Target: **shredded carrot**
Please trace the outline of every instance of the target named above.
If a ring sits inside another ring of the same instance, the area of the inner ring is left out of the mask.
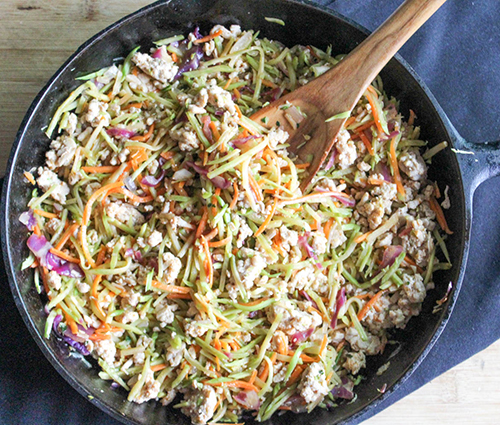
[[[412,259],[407,253],[405,257],[405,262],[412,266],[415,266],[417,270],[419,273],[423,273],[424,271],[421,267],[416,264],[415,260]]]
[[[193,44],[199,44],[207,42],[221,35],[222,34],[222,30],[218,30],[218,31],[214,33],[193,41]]]
[[[287,353],[288,349],[286,345],[283,337],[281,333],[279,333],[277,334],[278,346],[278,353],[284,355]]]
[[[152,366],[149,368],[154,372],[155,372],[165,369],[167,367],[166,364],[160,364]]]
[[[404,196],[405,194],[405,190],[403,186],[402,181],[399,170],[397,157],[396,154],[395,149],[395,145],[396,137],[395,137],[391,139],[390,148],[390,162],[394,173],[394,177],[397,188],[398,193],[399,193]]]
[[[173,183],[172,185],[176,192],[181,196],[189,196],[184,188],[184,186],[185,182],[176,182],[178,183]]]
[[[331,229],[335,220],[332,216],[327,222],[324,227],[324,233],[326,238],[328,239],[331,231]]]
[[[282,246],[282,241],[280,232],[278,231],[274,238],[273,239],[273,246],[284,258],[286,254]]]
[[[214,228],[213,230],[208,233],[209,234],[204,235],[206,240],[208,241],[212,240],[216,235],[217,237],[218,232],[218,228]]]
[[[260,187],[259,186],[255,180],[251,171],[250,170],[248,174],[250,186],[256,198],[259,202],[263,200],[263,198]]]
[[[218,203],[217,196],[220,196],[221,190],[220,188],[216,188],[216,189],[213,196],[212,197],[211,201],[213,205],[213,207],[211,207],[211,212],[212,216],[215,216],[217,213],[217,205]]]
[[[39,224],[35,224],[33,230],[33,231],[35,235],[39,236],[41,235],[41,231],[38,225]]]
[[[95,332],[91,336],[90,334],[89,339],[93,341],[98,341],[107,340],[111,339],[111,335],[107,334],[103,334]]]
[[[369,231],[365,233],[360,235],[354,239],[355,244],[356,243],[360,243],[364,241],[373,231]]]
[[[357,133],[359,136],[361,140],[367,149],[370,155],[374,155],[374,151],[371,143],[368,138],[364,133],[363,131],[357,131]]]
[[[52,248],[51,247],[50,252],[59,257],[60,257],[69,262],[79,264],[80,262],[80,260],[65,253],[55,248]]]
[[[381,290],[383,291],[380,291],[376,294],[366,303],[362,309],[358,314],[358,320],[361,321],[366,315],[369,311],[376,303],[385,292],[385,290]]]
[[[366,97],[368,101],[371,106],[373,118],[374,118],[375,124],[380,134],[385,134],[385,132],[381,125],[380,118],[378,114],[378,110],[376,107],[375,102],[376,100],[370,95],[366,95]],[[367,91],[378,99],[378,95],[373,87],[370,85],[367,90]]]
[[[410,110],[410,115],[408,121],[408,125],[413,127],[416,116],[415,112],[411,109]]]
[[[135,77],[136,76],[138,75],[138,71],[137,67],[134,67],[132,71],[132,73]]]
[[[231,237],[227,237],[221,240],[213,242],[209,242],[208,245],[211,248],[216,248],[221,247],[226,245],[231,241]]]
[[[213,135],[214,135],[215,141],[218,141],[220,137],[220,134],[214,121],[211,121],[209,125],[209,126],[211,130]]]
[[[359,132],[363,131],[372,127],[375,122],[374,120],[371,120],[366,123],[356,128],[352,131]]]
[[[327,385],[328,384],[329,384],[333,376],[334,372],[332,372],[334,371],[330,372],[326,378]]]
[[[223,382],[213,383],[205,382],[205,384],[213,386],[220,386],[236,388],[241,388],[258,392],[259,390],[255,385],[251,384],[248,382],[240,380],[232,380],[234,381]]]
[[[370,293],[364,293],[366,294],[356,295],[355,296],[355,297],[361,300],[362,300],[370,296]]]
[[[182,299],[191,300],[192,298],[191,294],[183,294],[171,293],[167,295],[168,300],[169,299]]]
[[[166,160],[169,160],[173,158],[174,154],[172,151],[167,151],[169,152],[163,152],[159,155]]]
[[[60,217],[56,214],[44,211],[45,210],[35,209],[32,211],[40,216],[48,218],[57,218]]]
[[[275,213],[277,207],[278,201],[277,197],[275,199],[270,212],[262,224],[257,230],[254,235],[254,236],[258,236],[259,235],[264,231],[271,221]]]
[[[120,166],[95,166],[93,167],[89,166],[85,166],[80,168],[87,173],[112,173],[116,171],[119,167]]]
[[[153,280],[152,282],[152,286],[163,291],[172,293],[183,294],[189,294],[190,292],[190,288],[164,284],[158,281]]]
[[[233,94],[234,94],[237,100],[239,100],[241,98],[241,94],[240,93],[237,89],[238,88],[234,88],[233,90]],[[240,108],[236,105],[235,106],[239,112],[240,113],[242,112],[238,109]],[[241,116],[240,117],[241,119]]]
[[[137,136],[130,138],[132,139],[130,140],[143,142],[148,140],[153,134],[154,128],[155,128],[155,124],[153,121],[153,123],[150,127],[147,133],[146,133],[142,136]]]
[[[223,89],[226,90],[227,90],[230,85],[232,81],[232,77],[231,79],[230,77],[224,86]]]
[[[205,229],[208,219],[208,211],[206,206],[204,206],[202,216],[198,225],[195,236],[198,238],[202,235]]]
[[[371,176],[370,176],[367,181],[368,184],[373,185],[380,186],[386,183],[386,181],[382,179],[378,179]]]
[[[204,251],[205,255],[204,264],[208,280],[208,284],[210,288],[211,287],[213,283],[213,266],[210,252],[208,243],[206,239],[203,235],[200,236]]]
[[[94,279],[91,289],[91,301],[102,316],[106,316],[105,315],[100,305],[99,301],[99,297],[97,289],[100,282],[102,278],[102,275],[97,275]]]
[[[25,171],[24,173],[23,173],[25,177],[32,185],[36,185],[36,182],[33,176],[30,172]]]
[[[346,121],[344,125],[344,127],[347,127],[354,123],[356,119],[356,117],[352,116],[350,117],[349,117]]]
[[[155,198],[151,195],[141,197],[122,187],[118,187],[113,189],[108,192],[108,195],[114,193],[120,193],[124,195],[129,198],[132,202],[137,203],[145,203],[150,202]]]
[[[172,52],[171,55],[173,62],[176,63],[180,60],[179,59],[176,53],[174,52]]]
[[[254,384],[255,380],[257,376],[257,369],[254,369],[252,372],[252,373],[248,382],[251,384]]]
[[[234,104],[236,105],[234,105],[239,118],[241,119],[242,117],[243,116],[241,111],[238,105]]]
[[[322,341],[318,355],[320,357],[322,357],[327,345],[328,339],[327,335],[325,334]]]
[[[123,181],[119,181],[101,187],[92,194],[85,206],[81,222],[80,239],[81,244],[84,255],[88,262],[91,267],[95,267],[95,263],[91,257],[87,243],[86,233],[87,229],[88,222],[92,211],[92,207],[95,201],[102,195],[108,196],[107,195],[111,189],[119,188],[123,185]]]
[[[430,207],[434,212],[435,212],[437,220],[440,226],[444,232],[450,235],[454,233],[449,229],[449,228],[443,211],[440,205],[436,199],[432,195],[429,201]]]
[[[264,79],[261,80],[263,86],[269,87],[275,89],[273,88],[278,88],[278,85],[268,80]]]
[[[238,186],[236,182],[233,182],[233,186],[234,190],[233,198],[229,206],[229,207],[232,211],[235,207],[238,199],[239,193],[239,191]]]
[[[298,380],[305,368],[304,365],[297,365],[292,373],[289,378],[288,383],[287,381],[287,386],[289,386],[296,382]]]
[[[69,227],[68,227],[61,237],[61,238],[54,248],[57,250],[61,250],[61,249],[65,244],[70,237],[75,231],[78,227],[78,223],[74,223]]]
[[[269,363],[265,362],[263,371],[261,373],[259,377],[260,380],[265,381],[266,381],[269,373],[269,369],[268,364]],[[277,354],[276,352],[273,352],[270,359],[273,366],[276,360]]]
[[[219,373],[220,369],[220,361],[219,357],[215,357],[216,367],[216,369]]]
[[[252,306],[257,305],[267,300],[269,298],[265,297],[246,303],[239,303],[239,305],[246,306]]]
[[[130,103],[124,106],[122,106],[122,110],[131,109],[129,108],[134,108],[141,109],[143,105],[143,103],[141,102],[138,102],[134,103]]]

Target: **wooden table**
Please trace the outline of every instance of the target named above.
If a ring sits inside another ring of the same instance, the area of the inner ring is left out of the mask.
[[[147,0],[0,0],[0,175],[5,168],[9,151],[19,125],[32,100],[48,79],[78,46],[98,31],[120,18],[151,2]],[[497,383],[500,379],[500,341],[446,373],[366,422],[367,425],[392,424],[418,425],[423,424],[495,424],[500,422],[497,415],[500,411],[500,394]]]

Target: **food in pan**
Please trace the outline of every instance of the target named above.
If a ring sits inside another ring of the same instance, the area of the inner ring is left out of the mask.
[[[98,359],[100,377],[126,389],[129,400],[140,404],[154,399],[181,409],[194,423],[237,422],[243,414],[264,421],[280,410],[307,412],[318,406],[333,409],[340,402],[352,401],[366,365],[366,357],[382,353],[394,328],[404,328],[411,317],[419,314],[427,291],[434,289],[433,272],[451,267],[445,243],[449,231],[442,208],[449,208],[448,190],[427,179],[428,163],[447,143],[426,149],[412,111],[405,122],[396,99],[386,97],[379,77],[372,83],[347,120],[326,163],[305,193],[298,188],[307,168],[287,151],[287,134],[279,125],[269,130],[249,118],[259,108],[332,68],[341,58],[311,46],[286,47],[233,25],[228,29],[217,24],[206,37],[196,31],[158,41],[150,51],[133,50],[123,62],[80,78],[82,82],[59,107],[45,132],[51,141],[44,166],[24,173],[34,187],[28,210],[20,218],[32,233],[27,242],[31,253],[21,267],[34,269],[36,288],[46,301],[47,322],[44,336],[62,338],[75,350]],[[292,126],[305,119],[299,108],[288,103],[286,118]]]

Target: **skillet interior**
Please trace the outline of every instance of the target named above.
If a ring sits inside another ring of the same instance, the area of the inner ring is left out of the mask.
[[[3,215],[2,226],[4,256],[16,302],[37,343],[58,371],[82,394],[94,397],[93,402],[113,416],[130,423],[151,423],[188,424],[188,420],[176,410],[161,407],[153,403],[138,405],[127,403],[124,392],[110,389],[109,384],[99,379],[96,370],[84,365],[78,356],[69,355],[65,345],[54,340],[46,341],[42,337],[45,318],[42,302],[33,287],[30,271],[19,272],[19,265],[27,254],[25,228],[18,221],[19,214],[24,210],[30,194],[29,186],[23,183],[22,172],[43,164],[44,155],[49,143],[42,131],[57,106],[76,85],[74,77],[109,65],[110,59],[125,56],[136,44],[149,49],[152,40],[190,31],[197,24],[206,32],[213,24],[241,24],[243,28],[260,30],[262,36],[278,40],[289,46],[296,44],[310,44],[323,48],[332,43],[334,53],[350,52],[365,36],[364,31],[341,17],[327,13],[307,5],[279,0],[255,0],[248,2],[225,0],[175,1],[150,6],[106,30],[84,46],[54,77],[34,103],[21,127],[10,159],[2,208]],[[399,353],[391,359],[390,369],[381,376],[376,376],[377,369],[386,362],[393,349],[388,348],[383,356],[369,359],[365,381],[357,388],[358,399],[355,403],[341,406],[332,413],[317,409],[309,415],[275,417],[270,422],[280,424],[291,420],[295,423],[329,424],[342,422],[375,404],[374,400],[384,397],[376,390],[386,384],[391,389],[409,375],[408,371],[419,364],[439,333],[452,308],[437,314],[431,313],[436,300],[442,297],[450,280],[459,283],[462,259],[468,236],[462,182],[458,164],[453,153],[448,150],[435,157],[429,178],[440,181],[440,187],[451,186],[452,208],[447,215],[450,227],[456,231],[449,240],[448,247],[454,266],[450,271],[436,274],[437,289],[429,293],[420,316],[411,320],[405,331],[399,332],[394,337],[402,344]],[[393,59],[382,73],[387,92],[401,100],[401,111],[407,117],[410,106],[417,114],[422,130],[423,139],[429,140],[431,146],[445,140],[451,141],[449,133],[429,95],[405,64]],[[264,16],[279,17],[287,23],[285,27],[265,21]]]

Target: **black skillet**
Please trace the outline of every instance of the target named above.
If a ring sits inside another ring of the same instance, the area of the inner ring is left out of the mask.
[[[151,45],[151,41],[179,33],[186,33],[199,24],[204,32],[215,24],[240,24],[243,28],[260,30],[263,36],[281,41],[287,45],[310,44],[323,48],[332,43],[334,52],[349,52],[366,37],[366,31],[346,18],[332,12],[326,12],[309,4],[280,0],[183,0],[173,0],[168,2],[159,2],[144,8],[107,28],[82,46],[59,70],[35,99],[22,123],[11,153],[4,184],[0,214],[3,256],[11,288],[20,313],[39,347],[58,372],[78,391],[101,409],[117,419],[130,424],[188,424],[188,419],[174,409],[164,408],[153,402],[141,405],[126,403],[126,395],[98,378],[96,368],[89,368],[62,343],[53,339],[48,341],[43,338],[43,329],[46,316],[40,299],[33,288],[31,272],[20,272],[19,266],[27,254],[25,228],[17,220],[25,209],[31,190],[23,181],[23,172],[43,163],[44,155],[49,143],[42,130],[47,124],[56,107],[76,85],[75,77],[109,65],[111,58],[122,57],[138,44],[147,50]],[[393,350],[387,350],[383,356],[369,359],[366,378],[357,388],[358,399],[353,403],[340,406],[332,412],[318,409],[310,414],[276,416],[268,423],[283,424],[287,422],[318,424],[346,423],[365,413],[394,391],[418,366],[434,344],[447,322],[459,292],[467,258],[469,243],[473,193],[479,183],[500,172],[500,154],[486,146],[472,146],[459,136],[431,94],[416,73],[398,56],[388,64],[382,73],[386,91],[401,100],[401,111],[407,116],[410,107],[417,112],[424,137],[432,146],[446,139],[457,152],[448,149],[434,158],[429,178],[438,181],[441,188],[449,185],[453,205],[447,213],[449,226],[454,232],[447,242],[454,268],[436,274],[436,290],[429,292],[421,315],[411,320],[406,330],[397,333],[395,337],[401,344],[399,351],[391,360],[390,368],[380,377],[374,372],[387,361]],[[432,315],[435,302],[443,296],[449,281],[454,282],[454,288],[444,309]],[[284,27],[264,20],[265,16],[282,18],[286,23]],[[383,394],[379,391],[385,384],[387,389]]]

